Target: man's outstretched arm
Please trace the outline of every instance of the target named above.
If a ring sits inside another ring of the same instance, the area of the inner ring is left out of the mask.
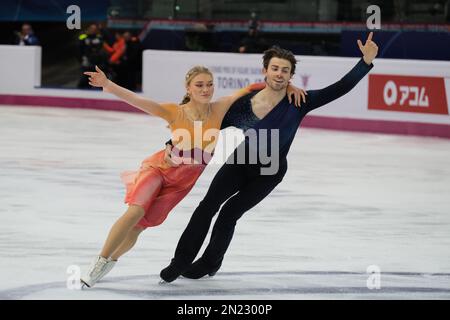
[[[318,90],[311,90],[307,91],[308,95],[308,99],[305,105],[307,112],[318,108],[344,95],[354,88],[357,84],[373,67],[372,61],[375,59],[378,51],[378,47],[372,40],[373,33],[371,31],[364,45],[362,43],[359,39],[357,43],[363,55],[360,61],[341,79],[335,83],[325,88]]]

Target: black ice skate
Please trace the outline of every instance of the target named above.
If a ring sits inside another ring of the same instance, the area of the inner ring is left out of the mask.
[[[214,266],[212,266],[204,261],[202,258],[201,258],[196,261],[184,272],[182,274],[183,277],[191,279],[199,279],[207,275],[211,277],[213,277],[221,267],[221,264]]]
[[[160,284],[173,282],[175,280],[185,271],[189,268],[189,265],[185,266],[176,265],[173,261],[172,261],[169,266],[168,266],[160,271],[160,276],[162,280],[159,282]]]

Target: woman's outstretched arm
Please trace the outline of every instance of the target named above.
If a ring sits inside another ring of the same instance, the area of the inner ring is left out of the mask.
[[[178,107],[174,104],[160,104],[149,99],[142,97],[131,91],[116,84],[107,78],[103,71],[96,66],[96,72],[84,72],[85,75],[89,76],[89,85],[96,87],[102,87],[104,92],[112,93],[113,94],[122,100],[135,107],[149,114],[163,118],[170,123],[174,114],[176,114],[176,110],[172,110]]]

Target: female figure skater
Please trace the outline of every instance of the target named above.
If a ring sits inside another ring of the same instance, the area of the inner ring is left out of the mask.
[[[91,287],[111,270],[119,258],[133,247],[139,235],[145,228],[157,226],[163,222],[172,208],[182,200],[192,188],[212,156],[217,141],[222,120],[232,103],[242,96],[252,91],[265,86],[265,84],[255,84],[240,90],[230,96],[224,97],[214,102],[210,102],[214,92],[213,75],[207,68],[200,66],[195,66],[185,75],[185,84],[187,92],[181,104],[169,103],[161,104],[142,97],[108,80],[104,73],[96,66],[96,72],[85,72],[89,77],[89,84],[96,87],[102,87],[103,91],[111,93],[130,104],[145,112],[162,118],[168,122],[171,131],[174,148],[178,151],[176,161],[181,164],[176,167],[170,167],[164,160],[164,149],[143,160],[140,169],[136,172],[129,171],[122,173],[121,177],[126,186],[126,192],[125,201],[129,206],[125,213],[115,222],[111,229],[100,253],[95,259],[86,275],[82,276],[81,280],[84,285]],[[290,93],[295,95],[297,106],[303,91],[290,86]]]

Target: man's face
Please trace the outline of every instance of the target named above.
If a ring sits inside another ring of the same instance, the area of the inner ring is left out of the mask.
[[[97,34],[98,30],[97,26],[94,24],[93,24],[89,26],[87,32],[87,34],[92,35],[93,35]]]
[[[287,88],[289,81],[292,77],[291,72],[291,67],[292,69],[291,63],[287,60],[279,58],[273,57],[269,62],[267,70],[263,67],[263,73],[266,78],[266,82],[269,87],[276,91],[283,90]]]
[[[22,28],[22,33],[23,35],[27,35],[31,34],[32,31],[31,26],[27,25],[23,25]]]

